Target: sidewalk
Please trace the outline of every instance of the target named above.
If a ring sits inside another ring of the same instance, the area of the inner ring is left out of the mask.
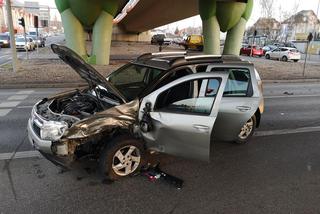
[[[16,88],[39,87],[75,87],[86,83],[69,66],[62,61],[47,47],[39,49],[39,54],[35,51],[31,54],[29,60],[21,59],[19,72],[13,73],[9,65],[0,67],[0,88]],[[285,62],[270,60],[258,60],[253,62],[263,81],[268,82],[299,82],[320,81],[320,64],[308,63],[306,67],[305,77],[302,76],[303,67],[303,63]],[[116,69],[140,55],[147,52],[157,52],[159,47],[145,43],[137,43],[113,42],[112,44],[110,65],[106,66],[94,66],[101,74],[105,76]],[[168,47],[166,51],[183,51],[182,49],[174,46]]]

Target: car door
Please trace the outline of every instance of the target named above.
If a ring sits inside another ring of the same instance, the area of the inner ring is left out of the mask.
[[[273,57],[271,58],[278,59],[281,57],[281,52],[280,48],[278,48],[274,50],[273,53]]]
[[[148,113],[150,123],[152,124],[150,130],[146,130],[142,131],[142,135],[146,142],[148,148],[169,154],[183,157],[209,161],[210,154],[210,144],[212,131],[218,112],[220,103],[227,78],[226,73],[199,73],[197,74],[191,74],[178,79],[160,88],[144,98],[142,101],[139,113],[140,125]],[[206,92],[200,91],[204,86],[206,84]],[[150,109],[147,111],[145,106],[150,106]]]
[[[214,127],[215,138],[221,140],[227,141],[231,141],[236,140],[239,134],[241,129],[246,122],[253,116],[258,109],[261,95],[258,86],[257,80],[255,77],[254,68],[250,66],[232,65],[215,65],[213,66],[208,66],[207,72],[223,72],[229,74],[227,82],[224,91],[220,106],[219,111]]]

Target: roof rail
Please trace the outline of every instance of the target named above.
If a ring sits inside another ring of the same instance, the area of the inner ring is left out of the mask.
[[[222,56],[220,55],[196,55],[194,56],[185,56],[185,60],[202,59],[205,58],[214,58],[221,59]]]
[[[185,55],[188,53],[185,51],[179,51],[181,52],[177,51],[179,52],[159,52],[153,53],[150,55],[155,56],[170,55]]]

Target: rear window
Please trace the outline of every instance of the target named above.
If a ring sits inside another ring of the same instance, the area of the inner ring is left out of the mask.
[[[248,92],[251,81],[250,72],[248,69],[242,68],[213,68],[213,70],[211,71],[228,72],[229,74],[228,78],[223,95],[225,97],[237,97],[248,96]]]

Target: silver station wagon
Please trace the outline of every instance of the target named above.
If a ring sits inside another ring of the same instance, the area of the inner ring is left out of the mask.
[[[145,151],[154,151],[183,157],[208,161],[210,156],[210,145],[215,139],[240,143],[246,143],[259,125],[263,111],[263,100],[261,80],[253,64],[234,56],[191,55],[184,52],[152,53],[145,54],[115,71],[105,78],[91,66],[86,63],[73,51],[63,46],[51,45],[52,49],[62,60],[68,64],[87,82],[87,86],[62,93],[39,101],[33,108],[28,124],[28,133],[30,142],[41,154],[54,163],[68,168],[72,162],[87,156],[97,159],[102,173],[110,179],[117,179],[131,174],[139,170],[143,163]]]

